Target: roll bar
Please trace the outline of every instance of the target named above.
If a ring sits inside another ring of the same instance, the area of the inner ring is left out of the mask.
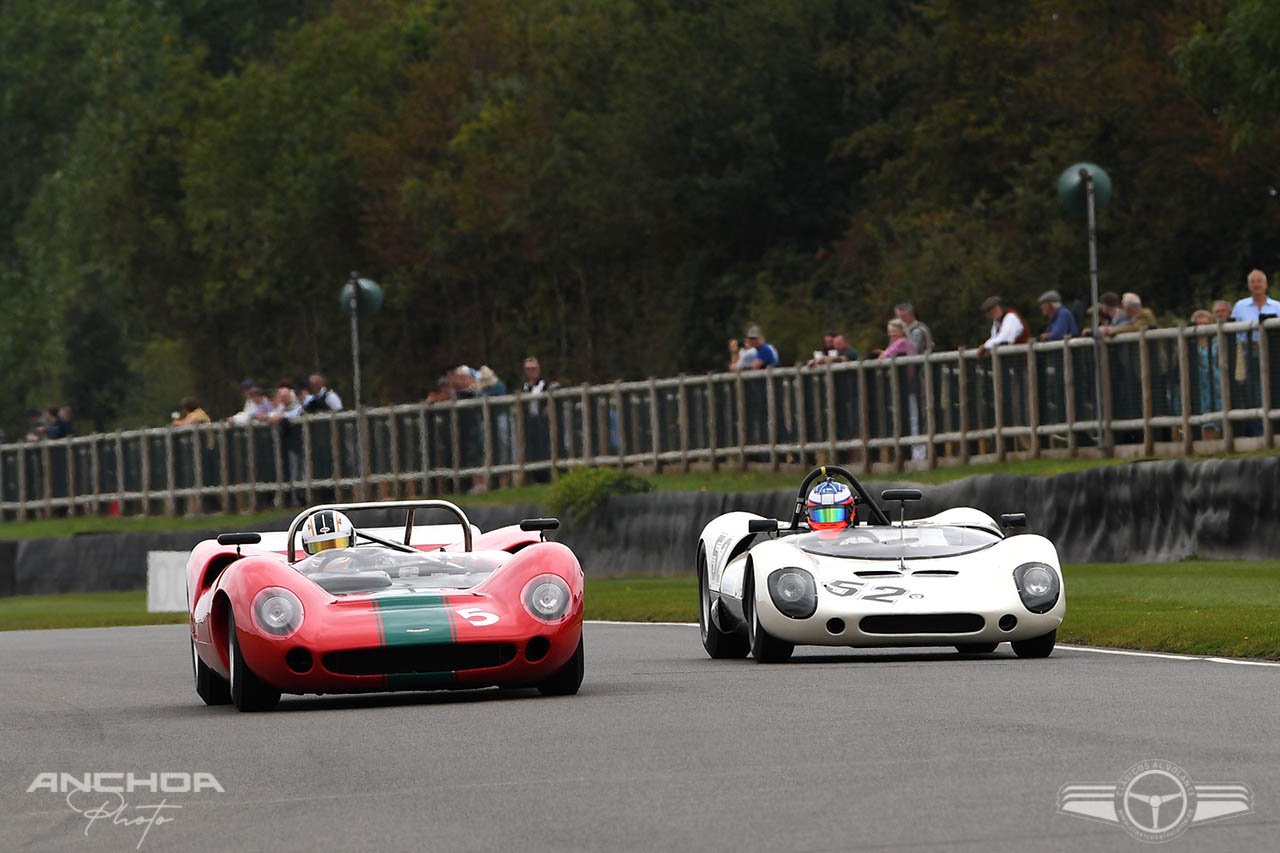
[[[407,511],[403,543],[388,541],[361,531],[357,527],[357,536],[405,552],[416,553],[416,549],[410,547],[416,511],[420,509],[443,509],[456,515],[463,529],[464,550],[470,553],[473,549],[473,535],[470,521],[461,508],[448,501],[431,499],[412,501],[380,501],[318,505],[305,509],[294,518],[289,528],[286,543],[286,553],[289,564],[296,562],[294,543],[299,530],[309,516],[321,511],[336,511],[343,512],[376,509],[403,509]]]

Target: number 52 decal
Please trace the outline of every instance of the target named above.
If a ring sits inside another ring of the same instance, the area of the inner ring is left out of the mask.
[[[894,586],[877,586],[871,588],[872,592],[861,596],[862,601],[874,601],[891,604],[898,598],[908,593],[907,589]],[[824,585],[828,592],[841,597],[852,597],[862,591],[866,584],[862,582],[841,580],[828,583]],[[910,594],[912,599],[923,598],[923,594]]]

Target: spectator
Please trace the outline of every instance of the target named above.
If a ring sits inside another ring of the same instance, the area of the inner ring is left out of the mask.
[[[1095,329],[1101,335],[1110,334],[1110,329],[1114,324],[1122,319],[1127,320],[1121,308],[1120,299],[1114,292],[1105,292],[1099,298],[1098,303],[1094,307],[1095,326],[1084,331],[1084,335],[1092,335]]]
[[[1195,345],[1193,349],[1199,400],[1198,414],[1203,414],[1221,411],[1221,375],[1219,361],[1217,336],[1213,334],[1195,335]],[[1215,317],[1208,311],[1201,309],[1193,313],[1190,320],[1198,328],[1215,324]],[[1202,425],[1202,438],[1207,439],[1216,439],[1219,428],[1218,423],[1207,423]]]
[[[888,321],[886,330],[889,338],[889,345],[877,355],[880,360],[889,359],[899,355],[912,355],[916,354],[913,342],[908,335],[908,328],[904,320],[896,317]],[[908,424],[908,435],[919,435],[919,412],[918,399],[915,387],[915,369],[907,366],[905,380],[902,386],[903,394],[907,404]],[[926,458],[926,448],[922,445],[912,445],[911,452],[912,458],[917,460]]]
[[[246,390],[247,397],[245,409],[230,418],[230,422],[236,425],[246,425],[254,421],[266,419],[274,409],[271,401],[266,395],[262,388],[255,385]]]
[[[251,378],[245,378],[241,384],[242,391],[244,398],[244,403],[241,411],[227,420],[238,423],[244,422],[254,417],[255,409],[255,405],[251,397],[251,391],[258,386],[255,380]]]
[[[478,372],[463,364],[451,371],[450,376],[453,399],[472,399],[479,395]]]
[[[1154,313],[1148,308],[1143,307],[1141,299],[1136,293],[1126,292],[1121,299],[1122,313],[1111,326],[1107,333],[1113,335],[1140,331],[1149,328],[1153,328],[1158,325]]]
[[[822,353],[815,351],[814,356],[805,366],[814,367],[829,363],[838,363],[858,360],[860,356],[857,350],[851,346],[844,335],[837,333],[829,333],[830,346]],[[828,340],[828,336],[824,336],[824,341]]]
[[[907,325],[903,320],[895,318],[888,321],[886,330],[889,338],[889,343],[887,347],[879,352],[878,359],[887,359],[899,355],[912,355],[916,353],[913,343],[907,335]]]
[[[310,395],[303,404],[304,412],[309,414],[342,411],[344,406],[338,394],[328,387],[326,377],[320,373],[311,374],[308,380],[308,388]]]
[[[907,333],[917,354],[927,354],[933,351],[934,346],[931,331],[928,326],[917,319],[912,303],[902,302],[895,306],[895,316],[905,324]]]
[[[1041,341],[1059,341],[1067,337],[1078,336],[1079,330],[1074,315],[1062,305],[1061,297],[1056,290],[1048,290],[1039,297],[1039,302],[1042,313],[1049,322],[1047,330],[1039,336]]]
[[[1212,310],[1212,316],[1215,322],[1230,322],[1232,313],[1232,304],[1225,300],[1218,300],[1213,303]]]
[[[302,405],[292,387],[292,380],[285,378],[278,383],[272,399],[272,408],[262,419],[274,424],[282,424],[284,430],[303,413]]]
[[[180,402],[180,412],[174,412],[175,416],[171,422],[171,426],[182,426],[206,424],[212,422],[206,411],[200,407],[196,398],[192,396],[186,396]]]
[[[46,410],[46,427],[45,438],[50,439],[58,439],[70,437],[72,433],[69,419],[64,418],[57,406],[49,406]]]
[[[525,359],[523,366],[525,379],[521,389],[522,393],[534,396],[526,404],[527,409],[526,422],[526,460],[533,462],[549,461],[551,445],[550,424],[546,410],[552,403],[549,399],[544,401],[541,396],[558,386],[554,383],[549,383],[542,375],[539,359],[531,356]],[[550,482],[550,470],[540,470],[529,473],[529,478],[532,482],[541,483]]]
[[[760,327],[755,324],[750,324],[746,330],[742,347],[754,350],[754,356],[748,362],[743,359],[740,354],[741,349],[736,340],[730,340],[730,350],[732,361],[730,370],[761,369],[778,364],[778,355],[776,350],[772,345],[767,343]]]
[[[280,431],[281,445],[284,451],[290,487],[288,491],[288,501],[291,506],[297,506],[303,504],[303,496],[298,487],[302,480],[302,464],[303,436],[296,427],[296,423],[303,413],[303,405],[293,388],[293,380],[287,377],[279,381],[274,395],[272,410],[263,418]]]
[[[821,349],[813,351],[813,357],[807,362],[806,366],[812,367],[835,360],[838,353],[835,342],[837,334],[834,330],[829,330],[823,333],[822,345]]]
[[[981,304],[982,309],[992,320],[991,335],[978,349],[978,356],[985,356],[991,350],[1000,345],[1023,343],[1029,341],[1029,334],[1019,314],[1012,309],[1007,308],[999,296],[991,296]]]
[[[28,430],[25,436],[25,441],[29,443],[38,441],[45,438],[48,425],[45,420],[43,415],[40,410],[32,408],[28,410],[27,414],[28,418]]]
[[[1268,296],[1268,278],[1261,270],[1255,269],[1247,276],[1247,285],[1250,295],[1237,301],[1231,311],[1230,319],[1237,322],[1259,323],[1264,320],[1280,316],[1280,302]],[[1237,338],[1242,341],[1246,340],[1246,335],[1255,344],[1259,341],[1260,329],[1249,333],[1238,333]]]

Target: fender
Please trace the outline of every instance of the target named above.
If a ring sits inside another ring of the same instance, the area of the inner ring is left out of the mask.
[[[736,556],[748,549],[758,536],[748,531],[748,521],[762,519],[764,516],[748,512],[730,512],[714,519],[706,525],[700,535],[701,546],[706,556],[709,586],[712,591],[719,591],[721,576],[727,564]]]

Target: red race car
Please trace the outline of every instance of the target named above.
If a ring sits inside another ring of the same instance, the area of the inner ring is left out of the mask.
[[[530,519],[480,535],[459,507],[442,499],[316,506],[297,515],[286,534],[232,533],[202,542],[192,551],[186,570],[194,678],[197,694],[209,705],[232,703],[241,711],[270,710],[285,692],[293,694],[531,686],[548,695],[575,695],[583,679],[583,571],[570,548],[544,540],[544,532],[559,527],[556,519]],[[403,525],[355,529],[346,512],[405,510]],[[415,525],[416,514],[423,509],[444,510],[456,516],[456,524]]]

